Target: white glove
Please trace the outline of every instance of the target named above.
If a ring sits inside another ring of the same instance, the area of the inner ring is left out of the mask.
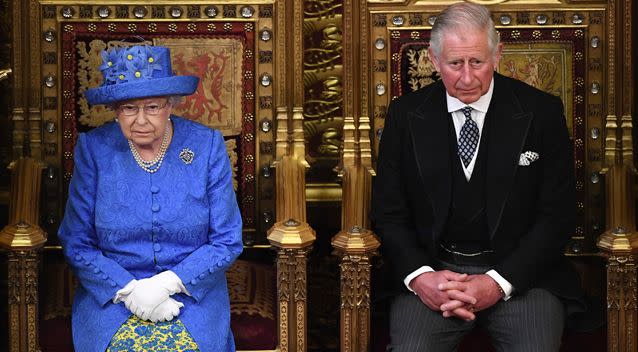
[[[149,319],[154,323],[158,322],[169,321],[176,317],[180,314],[180,308],[184,307],[183,303],[169,297],[168,299],[158,305],[150,314]]]
[[[149,278],[138,280],[133,280],[122,289],[118,291],[114,300],[114,304],[123,301],[127,309],[137,316],[144,320],[148,320],[152,312],[157,306],[165,301],[173,294],[186,291],[184,286],[178,276],[173,271],[166,271]]]

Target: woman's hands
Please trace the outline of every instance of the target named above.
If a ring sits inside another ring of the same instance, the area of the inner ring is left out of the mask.
[[[124,302],[127,309],[140,318],[144,320],[150,320],[154,322],[163,321],[170,321],[179,314],[179,310],[184,304],[169,297],[174,294],[182,292],[188,293],[181,280],[176,274],[171,271],[165,271],[152,277],[140,280],[133,280],[123,288],[118,291],[114,299],[114,303]]]

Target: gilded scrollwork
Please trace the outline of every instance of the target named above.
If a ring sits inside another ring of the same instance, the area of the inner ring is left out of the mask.
[[[318,31],[314,31],[313,24],[309,24],[305,26],[307,33],[306,35],[313,37],[318,36],[316,47],[311,47],[304,50],[304,66],[305,70],[332,70],[341,62],[342,42],[342,34],[340,28],[334,24],[330,24]]]
[[[341,133],[343,126],[343,111],[344,97],[347,93],[343,91],[341,70],[342,72],[343,56],[349,52],[343,48],[343,34],[344,24],[342,20],[345,3],[339,0],[311,0],[304,2],[304,23],[303,27],[304,43],[303,59],[304,63],[304,97],[303,114],[304,120],[303,127],[308,161],[312,164],[319,158],[326,160],[333,160],[336,165],[341,147]]]
[[[339,13],[343,6],[342,1],[338,0],[308,0],[304,2],[304,14],[305,18],[310,19],[317,19],[334,17]]]
[[[306,88],[308,97],[304,104],[304,121],[303,125],[305,138],[306,142],[311,146],[310,156],[326,156],[337,157],[340,151],[342,140],[342,133],[343,119],[341,115],[343,100],[343,87],[339,76],[327,76],[320,78],[317,74],[311,73],[306,73]]]

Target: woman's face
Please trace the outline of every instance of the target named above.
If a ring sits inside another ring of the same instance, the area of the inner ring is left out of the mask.
[[[136,147],[143,148],[159,148],[172,109],[167,97],[152,97],[150,98],[135,99],[121,102],[116,106],[116,111],[120,127],[125,137],[133,142]]]

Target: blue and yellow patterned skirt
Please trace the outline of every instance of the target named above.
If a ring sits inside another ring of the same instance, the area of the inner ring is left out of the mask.
[[[111,341],[105,352],[128,351],[170,351],[193,352],[199,351],[198,346],[183,324],[178,318],[171,321],[154,323],[149,321],[145,321],[132,314],[125,323],[120,327],[111,340]]]

